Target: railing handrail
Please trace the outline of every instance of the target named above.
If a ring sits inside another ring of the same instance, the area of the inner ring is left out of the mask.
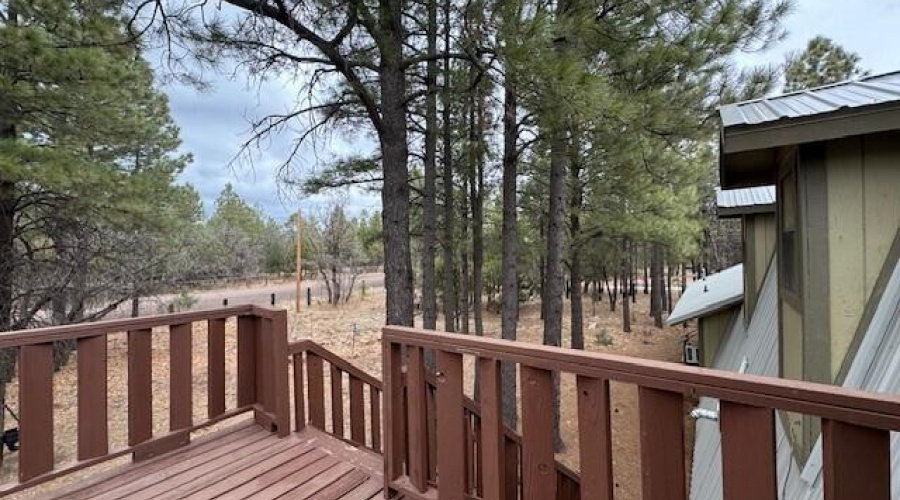
[[[247,304],[195,310],[185,312],[157,314],[133,318],[110,319],[91,322],[0,332],[0,348],[14,347],[66,340],[70,340],[98,335],[166,326],[174,324],[181,324],[213,319],[220,319],[243,315],[252,315],[270,319],[276,309],[255,305]]]
[[[645,387],[695,396],[707,396],[759,407],[791,411],[886,430],[900,430],[900,398],[894,395],[874,393],[823,384],[743,374],[612,354],[576,350],[489,338],[422,330],[408,327],[386,326],[383,330],[383,341],[517,363],[543,369],[636,384]]]
[[[142,460],[188,445],[193,432],[252,410],[256,423],[283,436],[290,432],[287,358],[287,311],[248,305],[222,308],[18,331],[0,334],[0,348],[18,348],[19,416],[20,439],[18,481],[0,485],[0,497],[130,453],[134,460]],[[55,409],[52,364],[53,341],[77,339],[77,402],[77,462],[57,462],[53,427]],[[127,397],[128,441],[112,450],[108,432],[108,335],[124,332],[127,343]],[[153,431],[153,350],[152,337],[166,333],[152,331],[156,327],[169,327],[169,429],[163,433]],[[207,321],[207,416],[195,420],[194,407],[192,324]],[[226,322],[230,317],[236,320],[236,408],[226,406]]]
[[[317,343],[308,339],[295,341],[288,344],[288,354],[292,355],[305,352],[312,352],[331,364],[334,365],[342,371],[358,378],[367,384],[372,386],[379,390],[382,390],[382,384],[381,380],[373,376],[331,351]]]

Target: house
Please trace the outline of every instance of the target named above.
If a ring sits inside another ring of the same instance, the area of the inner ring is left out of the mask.
[[[735,322],[722,341],[711,365],[724,370],[896,394],[900,389],[896,360],[900,358],[900,265],[900,73],[890,73],[769,98],[723,106],[721,113],[720,179],[724,190],[775,185],[775,255],[754,304],[748,297],[743,303],[747,325]],[[778,412],[775,424],[776,457],[779,499],[819,498],[829,489],[826,471],[830,465],[825,449],[830,431],[816,419],[790,412]],[[720,423],[716,399],[701,398],[698,424],[691,496],[692,500],[723,499]],[[900,473],[900,451],[895,437],[870,451],[881,455],[878,467]],[[900,484],[891,484],[891,498],[900,496]],[[852,457],[862,461],[865,451]]]
[[[768,267],[774,254],[776,225],[775,216],[775,185],[726,190],[718,189],[716,194],[717,204],[717,215],[721,218],[739,218],[741,222],[742,246],[744,273],[744,301],[745,305],[743,318],[745,322],[749,322],[756,305]]]
[[[699,365],[709,367],[713,366],[713,360],[721,342],[731,328],[734,321],[738,319],[744,297],[744,266],[739,264],[721,272],[706,276],[688,286],[665,321],[669,325],[676,325],[697,319]]]
[[[775,186],[764,186],[729,190],[716,190],[717,213],[720,218],[739,218],[741,222],[743,263],[705,277],[689,285],[665,322],[670,326],[697,319],[699,365],[708,367],[713,366],[713,359],[721,342],[732,327],[734,321],[741,317],[745,325],[749,323],[758,299],[768,267],[774,255],[775,239]]]

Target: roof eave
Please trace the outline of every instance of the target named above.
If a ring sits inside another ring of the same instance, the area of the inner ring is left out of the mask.
[[[717,207],[717,215],[719,219],[737,218],[746,215],[752,215],[770,213],[775,213],[775,203],[770,204],[764,204],[743,206],[727,207]]]
[[[665,323],[668,326],[678,325],[688,321],[712,315],[730,309],[743,303],[743,293],[739,296],[735,297],[731,297],[725,300],[715,303],[689,314],[667,319]]]
[[[761,186],[773,183],[775,165],[772,160],[776,148],[869,134],[900,129],[900,100],[870,106],[842,109],[830,113],[791,119],[784,119],[753,125],[722,126],[720,136],[720,177],[722,187],[728,189],[739,187]]]

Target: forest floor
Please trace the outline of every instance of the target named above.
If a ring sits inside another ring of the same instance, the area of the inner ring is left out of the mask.
[[[357,296],[348,303],[337,307],[315,302],[295,315],[292,302],[281,302],[280,306],[288,308],[292,340],[311,339],[375,376],[381,378],[380,330],[385,321],[383,289],[372,289],[363,297]],[[585,302],[585,342],[587,350],[676,362],[680,361],[683,336],[694,331],[680,328],[655,329],[648,314],[649,296],[639,293],[632,310],[632,333],[622,333],[622,315],[619,303],[615,312],[611,312],[607,300],[594,304],[588,298]],[[637,387],[613,382],[612,387],[615,492],[617,500],[638,500],[641,496]],[[77,426],[77,354],[54,376],[54,437],[56,462],[58,466],[75,461]],[[124,333],[108,335],[108,412],[110,450],[123,448],[127,441],[127,343]],[[168,338],[165,327],[154,332],[153,353],[154,432],[160,436],[168,427]],[[566,448],[557,456],[561,462],[578,471],[577,417],[573,376],[563,375],[561,379],[561,431]],[[206,324],[200,321],[193,326],[194,419],[201,422],[206,416]],[[234,320],[229,320],[226,330],[226,403],[228,408],[236,407],[236,328]],[[539,317],[540,303],[523,304],[517,337],[521,341],[539,344],[542,340],[542,323]],[[9,498],[32,498],[49,489],[73,483],[98,472],[127,462],[127,458],[120,458],[97,468],[72,474],[43,487],[30,489]],[[6,452],[0,472],[0,483],[13,481],[17,469],[17,453]],[[486,337],[499,337],[500,315],[485,311],[484,324]],[[18,387],[14,381],[7,388],[7,401],[12,409],[18,409]],[[569,308],[566,302],[563,330],[566,338],[569,330]],[[7,414],[5,428],[16,427],[16,422]],[[471,394],[471,365],[465,390]],[[687,435],[686,454],[690,454],[692,437]],[[570,339],[564,338],[563,345],[568,347]]]

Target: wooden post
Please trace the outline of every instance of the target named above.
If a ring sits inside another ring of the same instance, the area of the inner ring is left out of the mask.
[[[295,306],[296,312],[300,313],[301,309],[302,279],[302,258],[301,254],[302,246],[302,222],[300,209],[298,207],[297,216],[297,227],[296,250],[296,285]]]

